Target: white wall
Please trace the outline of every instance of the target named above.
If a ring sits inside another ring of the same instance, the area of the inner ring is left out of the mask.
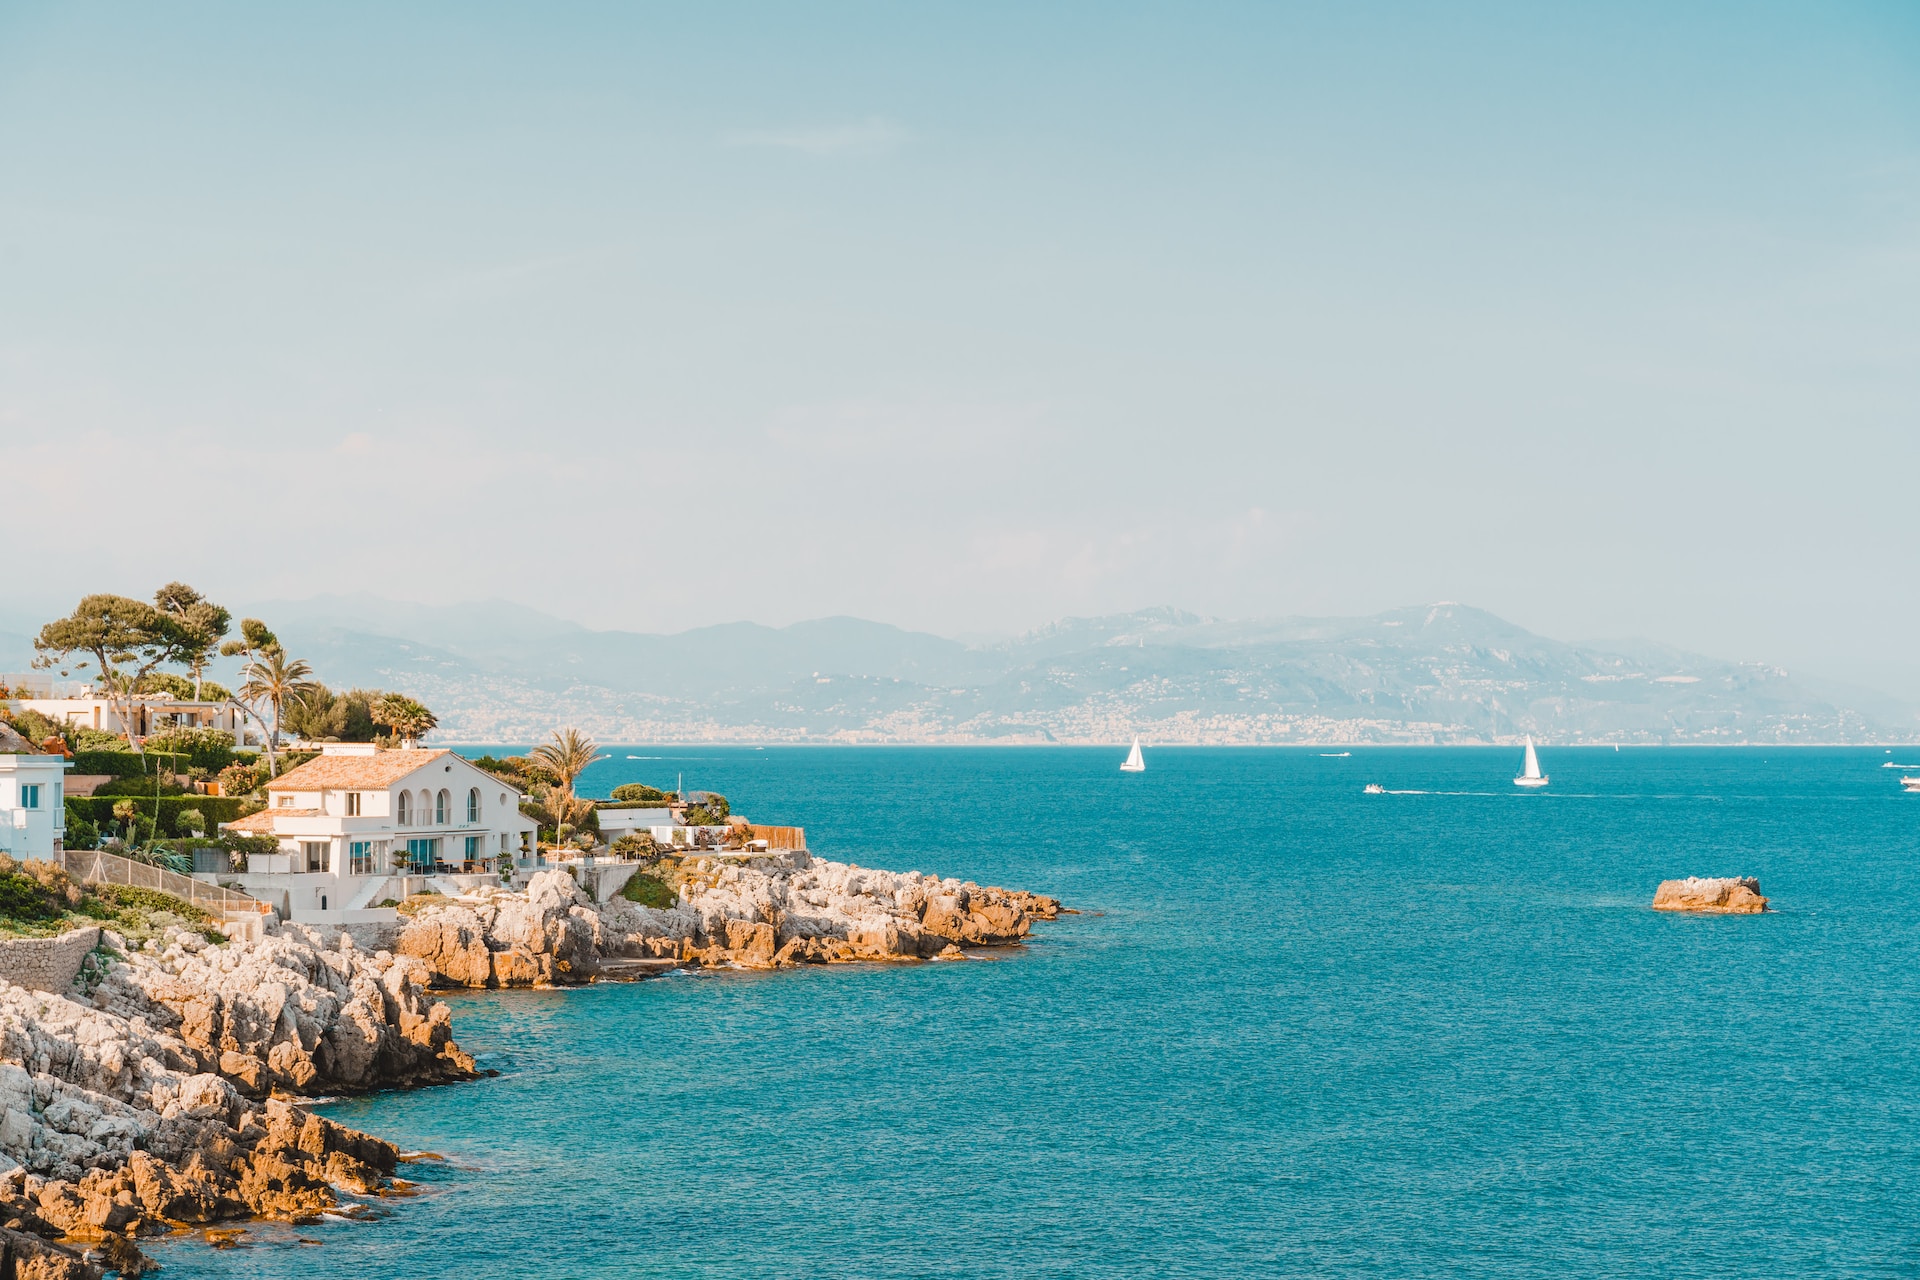
[[[0,755],[0,848],[14,857],[53,860],[57,843],[65,840],[63,783],[67,762],[61,755]],[[39,786],[38,805],[29,809],[22,804],[27,788]]]

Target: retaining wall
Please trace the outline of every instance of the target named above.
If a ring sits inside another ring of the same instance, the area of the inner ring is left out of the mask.
[[[50,992],[63,993],[71,987],[80,970],[83,959],[98,943],[101,930],[97,927],[86,927],[70,931],[56,938],[31,938],[0,941],[0,978],[17,985]]]

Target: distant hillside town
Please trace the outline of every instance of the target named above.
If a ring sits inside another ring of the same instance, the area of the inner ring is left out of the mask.
[[[1583,647],[1541,637],[1478,609],[1446,602],[1353,619],[1214,620],[1166,608],[1057,623],[1006,642],[974,645],[846,617],[775,628],[739,623],[663,635],[591,630],[504,602],[432,608],[355,596],[272,604],[275,625],[317,666],[348,687],[403,688],[436,711],[435,741],[532,742],[556,723],[572,723],[608,742],[1123,744],[1136,734],[1156,744],[1517,744],[1525,734],[1553,744],[1852,744],[1908,742],[1920,737],[1917,709],[1864,691],[1828,688],[1773,665],[1722,661],[1642,641]]]

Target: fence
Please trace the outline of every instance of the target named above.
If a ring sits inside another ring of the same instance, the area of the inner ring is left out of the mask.
[[[749,835],[751,839],[767,839],[769,851],[792,850],[806,849],[804,829],[799,827],[783,826],[771,826],[755,824],[749,827]]]
[[[64,850],[63,865],[68,874],[86,883],[120,884],[153,890],[186,900],[222,919],[266,913],[270,907],[245,894],[201,881],[163,868],[99,850]]]

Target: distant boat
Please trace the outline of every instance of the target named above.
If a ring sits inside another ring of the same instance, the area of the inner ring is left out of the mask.
[[[1909,792],[1920,792],[1920,776],[1903,776],[1901,780],[1904,789]]]
[[[1365,794],[1385,794],[1385,788],[1380,784],[1376,783],[1369,783],[1363,789]]]
[[[1322,758],[1348,758],[1352,753],[1343,751],[1336,753],[1320,753]]]
[[[1120,768],[1124,772],[1145,772],[1145,766],[1141,750],[1139,739],[1135,736],[1130,752]]]
[[[1532,739],[1529,735],[1526,739],[1524,768],[1522,774],[1514,779],[1514,785],[1522,787],[1535,788],[1548,786],[1549,778],[1542,773]]]

